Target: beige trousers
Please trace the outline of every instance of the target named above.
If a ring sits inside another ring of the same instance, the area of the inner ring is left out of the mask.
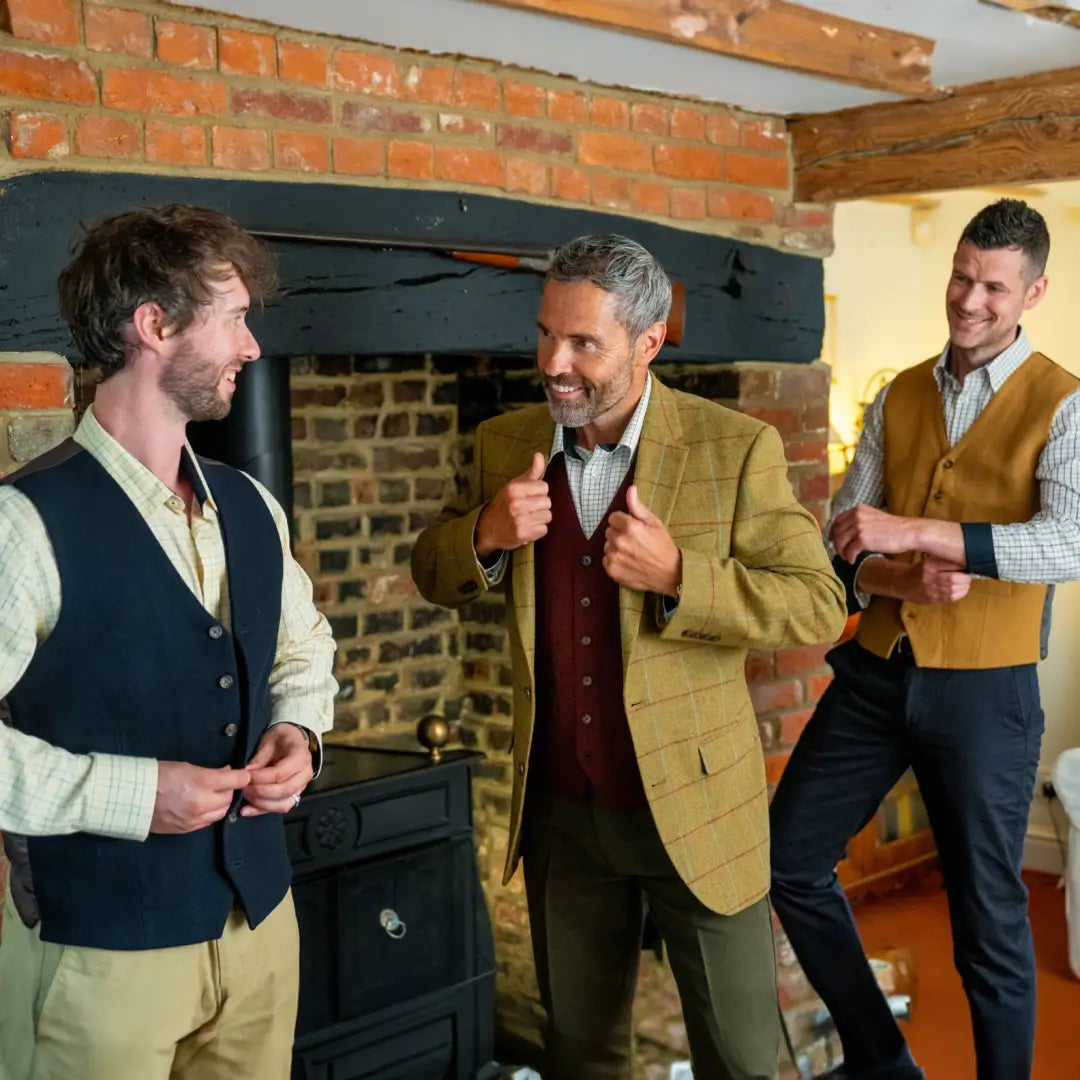
[[[296,1015],[298,987],[298,933],[291,892],[254,931],[241,913],[232,912],[220,939],[195,945],[144,951],[106,950],[41,942],[37,931],[24,928],[10,899],[6,902],[0,946],[0,1080],[288,1080]]]

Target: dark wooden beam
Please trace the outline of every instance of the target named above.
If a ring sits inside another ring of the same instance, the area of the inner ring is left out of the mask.
[[[1065,25],[1080,28],[1080,11],[1061,3],[1048,2],[1048,0],[985,0],[983,1],[1021,13]]]
[[[931,83],[931,56],[935,42],[919,36],[837,16],[783,0],[487,0],[501,6],[534,11],[824,77],[869,88],[920,98],[940,96]]]
[[[796,196],[800,201],[833,202],[874,196],[1074,178],[1080,174],[1080,68],[1071,68],[961,87],[951,97],[934,102],[890,103],[793,118],[791,124]]]

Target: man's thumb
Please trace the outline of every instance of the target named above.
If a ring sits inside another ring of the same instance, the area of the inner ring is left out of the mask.
[[[644,522],[651,522],[654,518],[652,512],[641,502],[636,485],[631,485],[627,492],[627,506],[630,513],[633,517]]]
[[[538,451],[534,455],[533,460],[527,473],[527,478],[531,480],[539,480],[543,478],[544,473],[546,466],[546,462],[543,454]]]

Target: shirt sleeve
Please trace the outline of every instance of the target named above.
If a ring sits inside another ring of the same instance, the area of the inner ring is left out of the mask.
[[[1048,439],[1037,465],[1036,478],[1039,486],[1040,510],[1024,523],[990,526],[993,542],[993,555],[999,579],[1026,583],[1060,583],[1080,577],[1080,391],[1074,391],[1060,406],[1052,421]]]
[[[0,722],[0,831],[38,836],[85,832],[123,839],[142,840],[148,835],[156,796],[157,762],[152,759],[105,754],[73,754]],[[52,548],[43,524],[31,501],[13,487],[0,488],[0,699],[4,698],[23,676],[38,646],[55,627],[60,608],[60,583]]]
[[[321,768],[323,735],[333,727],[334,701],[338,685],[332,673],[336,650],[329,622],[314,606],[312,583],[291,552],[287,518],[280,505],[263,485],[251,479],[273,516],[282,546],[283,564],[281,611],[274,663],[270,674],[271,724],[288,722],[314,734],[317,746],[314,764],[316,776]]]

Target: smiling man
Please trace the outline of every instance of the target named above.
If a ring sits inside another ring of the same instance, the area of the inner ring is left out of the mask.
[[[831,571],[817,523],[793,498],[780,438],[773,428],[703,399],[668,389],[647,371],[665,338],[672,288],[651,253],[627,238],[583,236],[558,249],[548,274],[538,316],[538,371],[548,402],[482,423],[476,434],[473,473],[462,494],[416,542],[412,571],[422,595],[436,603],[457,607],[505,580],[514,681],[513,784],[506,882],[522,856],[536,969],[547,1022],[545,1080],[631,1080],[633,1069],[631,1014],[646,903],[665,943],[682,1001],[695,1075],[712,1080],[771,1080],[777,1072],[779,1027],[768,891],[768,838],[765,776],[758,729],[743,675],[746,651],[835,640],[844,622],[843,588]]]
[[[194,456],[184,437],[187,423],[228,414],[238,372],[260,354],[246,321],[248,307],[273,285],[272,257],[256,239],[218,212],[184,205],[119,214],[90,229],[59,279],[60,305],[84,362],[99,367],[103,379],[73,438],[5,479],[0,494],[0,692],[9,702],[12,726],[0,726],[0,828],[13,865],[0,949],[0,1075],[16,1080],[282,1080],[289,1076],[298,987],[298,938],[281,816],[294,806],[316,767],[322,733],[332,725],[334,644],[327,623],[313,607],[311,584],[290,553],[287,521],[273,497],[249,476]]]
[[[1036,671],[1049,627],[1049,584],[1080,577],[1080,381],[1031,348],[1019,319],[1044,298],[1050,239],[1042,217],[1019,200],[1001,200],[978,213],[960,237],[945,295],[950,340],[942,354],[899,374],[868,409],[853,463],[834,506],[830,536],[853,611],[864,607],[856,639],[828,654],[836,675],[799,741],[773,800],[773,902],[806,972],[831,1012],[844,1045],[843,1077],[906,1080],[921,1076],[866,962],[835,868],[850,838],[870,820],[884,796],[909,766],[914,769],[933,829],[950,904],[955,960],[969,999],[980,1080],[1023,1080],[1030,1075],[1033,1051],[1035,971],[1021,859],[1043,728]]]

